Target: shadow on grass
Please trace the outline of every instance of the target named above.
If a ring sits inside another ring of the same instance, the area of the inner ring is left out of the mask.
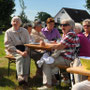
[[[32,78],[29,78],[29,83],[30,87],[39,87],[43,85],[42,82],[42,76],[36,76]]]
[[[0,66],[0,77],[4,76],[8,76],[8,69],[6,68],[1,68]],[[10,75],[17,72],[16,71],[16,70],[10,69]]]
[[[9,86],[7,87],[15,86],[15,83],[9,79],[4,77],[0,78],[0,86],[2,87]]]
[[[38,87],[42,86],[42,78],[40,77],[32,77],[34,78],[29,78],[28,86],[22,85],[23,86],[18,86],[14,89],[17,90],[37,90],[37,86]]]
[[[15,86],[14,82],[13,81],[9,79],[8,74],[8,70],[5,68],[1,68],[0,66],[0,86],[4,87],[7,86],[12,86],[10,85]],[[16,72],[15,70],[11,70],[12,74]]]

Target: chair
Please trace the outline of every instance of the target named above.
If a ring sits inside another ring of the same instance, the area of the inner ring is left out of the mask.
[[[63,70],[65,70],[70,67],[68,66],[57,65],[57,66],[59,69],[60,70],[59,74],[59,78],[60,88],[61,86],[61,82]],[[71,84],[68,86],[71,87]],[[70,75],[69,76],[70,78]],[[71,80],[70,81],[71,83]]]
[[[13,57],[10,53],[9,55],[7,55],[4,57],[8,59],[8,76],[10,76],[10,66],[12,63],[16,63],[16,59],[14,57],[14,55]]]

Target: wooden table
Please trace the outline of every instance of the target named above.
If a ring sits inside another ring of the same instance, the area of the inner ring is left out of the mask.
[[[88,80],[90,81],[90,70],[85,69],[83,66],[78,66],[80,67],[71,67],[66,69],[68,73],[69,72],[72,73],[79,74],[83,75],[88,76]]]
[[[47,45],[44,46],[39,44],[23,44],[26,46],[30,48],[31,49],[38,49],[51,51],[51,47]]]
[[[38,49],[45,50],[50,52],[51,51],[51,47],[46,45],[45,46],[38,44],[23,44],[26,46],[29,48],[30,48],[30,62],[31,60],[31,54],[33,49]]]

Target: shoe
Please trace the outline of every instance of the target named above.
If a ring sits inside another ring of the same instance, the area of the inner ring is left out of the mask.
[[[56,86],[60,85],[60,82],[57,80],[56,84],[55,82],[51,85]]]
[[[42,86],[42,87],[37,88],[37,90],[54,90],[52,87],[50,88],[46,86]]]
[[[21,80],[20,82],[19,80],[19,86],[26,84],[25,80]]]

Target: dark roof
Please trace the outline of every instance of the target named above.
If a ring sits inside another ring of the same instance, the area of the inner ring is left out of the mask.
[[[76,9],[68,8],[61,8],[64,9],[66,11],[75,22],[81,22],[86,19],[90,19],[90,17],[89,13],[85,10]]]

